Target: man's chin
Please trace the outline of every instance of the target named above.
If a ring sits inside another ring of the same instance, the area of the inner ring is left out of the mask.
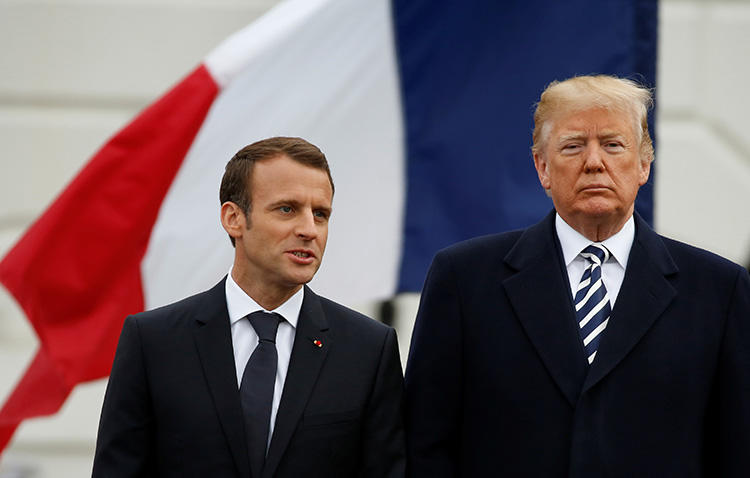
[[[288,280],[289,284],[295,287],[303,285],[309,283],[314,277],[318,267],[312,268],[312,266],[308,266],[311,270],[300,271],[296,271],[288,276]]]
[[[582,202],[577,209],[578,209],[578,215],[581,216],[596,218],[603,218],[615,216],[618,214],[618,210],[617,205],[611,199],[601,196],[591,197]]]

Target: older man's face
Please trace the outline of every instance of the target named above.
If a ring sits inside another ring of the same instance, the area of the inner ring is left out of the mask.
[[[639,187],[647,182],[651,164],[642,162],[640,156],[640,146],[631,114],[597,108],[579,112],[565,113],[553,118],[552,129],[542,150],[534,155],[535,164],[542,186],[549,192],[558,213],[574,228],[580,231],[593,222],[624,222],[632,215],[635,200]]]

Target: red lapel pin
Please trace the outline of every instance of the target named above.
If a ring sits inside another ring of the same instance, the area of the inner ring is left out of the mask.
[[[314,339],[313,342],[313,344],[317,346],[319,348],[321,348],[323,345],[321,341],[317,339]]]

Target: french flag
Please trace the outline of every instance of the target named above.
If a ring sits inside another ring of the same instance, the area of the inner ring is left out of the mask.
[[[108,376],[123,319],[130,314],[165,304],[210,287],[229,271],[234,253],[218,220],[218,187],[225,163],[240,147],[270,135],[301,136],[319,146],[328,157],[337,189],[324,264],[311,285],[316,292],[349,305],[388,298],[401,291],[419,291],[433,254],[442,247],[468,237],[526,226],[537,221],[552,207],[538,183],[530,153],[533,105],[547,83],[579,74],[604,73],[630,77],[652,87],[655,83],[657,0],[556,0],[441,2],[421,0],[287,0],[218,46],[202,63],[107,142],[0,262],[0,280],[21,306],[39,338],[40,347],[29,368],[0,411],[0,452],[23,419],[57,412],[76,384]],[[641,190],[636,207],[648,221],[652,216],[652,190],[649,184]]]

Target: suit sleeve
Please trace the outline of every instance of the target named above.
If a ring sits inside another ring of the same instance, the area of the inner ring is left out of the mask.
[[[729,307],[718,372],[717,402],[715,411],[718,418],[716,425],[718,436],[714,443],[717,469],[716,476],[729,477],[746,477],[750,468],[750,395],[750,278],[747,271],[741,267]]]
[[[461,312],[457,282],[446,256],[441,252],[434,260],[426,279],[412,338],[406,374],[407,475],[416,478],[431,478],[459,476],[460,433],[461,429],[460,416],[462,408],[462,355]]]
[[[148,477],[156,475],[155,464],[154,421],[145,371],[142,346],[137,320],[133,316],[126,318],[119,341],[103,404],[98,433],[92,477],[97,478],[128,477]]]
[[[368,403],[363,433],[363,468],[361,476],[371,478],[403,478],[405,473],[406,459],[403,413],[403,396],[404,390],[402,369],[395,330],[389,329],[386,335],[382,350],[375,384]]]

